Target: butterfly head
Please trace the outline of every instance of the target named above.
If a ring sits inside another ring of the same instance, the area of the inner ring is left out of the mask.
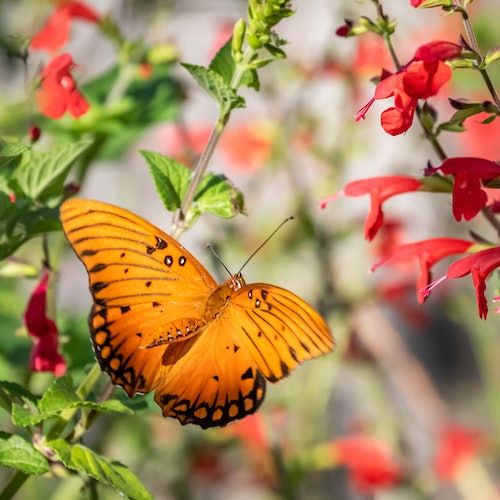
[[[230,290],[235,291],[239,290],[240,289],[246,285],[246,283],[241,273],[242,272],[240,272],[235,275],[231,275],[229,279],[227,280],[226,284]]]

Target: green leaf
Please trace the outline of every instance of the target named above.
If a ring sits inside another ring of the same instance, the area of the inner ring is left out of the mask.
[[[486,54],[484,58],[484,61],[485,67],[494,62],[500,59],[500,46],[496,46],[489,50]]]
[[[221,48],[214,57],[210,63],[209,68],[219,74],[229,86],[234,73],[236,65],[231,52],[232,37]],[[250,69],[245,71],[241,81],[241,85],[253,88],[258,91],[260,88],[260,84],[257,72],[255,69]]]
[[[451,59],[447,61],[450,66],[454,69],[467,69],[476,68],[477,66],[477,62],[475,58],[471,58],[464,56],[466,57],[462,57]]]
[[[492,122],[496,119],[498,115],[494,114],[491,114],[490,116],[481,121],[481,124],[488,124]]]
[[[0,148],[0,158],[9,158],[16,157],[20,155],[31,148],[23,144],[19,143],[9,143]]]
[[[62,194],[64,180],[65,180],[73,163],[92,143],[93,141],[83,140],[44,152],[32,151],[23,158],[23,161],[16,171],[15,176],[18,185],[25,195],[36,201],[43,202],[47,202]]]
[[[264,46],[272,56],[276,59],[285,59],[286,57],[286,53],[281,49],[269,43],[270,44],[265,44]]]
[[[40,234],[60,229],[60,223],[57,209],[44,207],[40,208],[25,199],[17,204],[11,203],[9,197],[4,193],[0,192],[0,261],[15,252],[19,246],[33,237]]]
[[[28,57],[28,49],[30,41],[28,37],[16,35],[9,35],[5,36],[0,36],[0,48],[6,53],[8,57],[21,59],[22,61],[26,61]]]
[[[154,498],[135,474],[122,464],[95,453],[90,449],[78,444],[72,445],[61,439],[50,441],[48,444],[56,453],[63,464],[69,469],[84,473],[88,475],[101,483],[114,489],[118,492],[133,500],[144,500]]]
[[[167,210],[174,211],[180,208],[182,200],[187,190],[191,176],[191,170],[184,165],[172,159],[158,153],[147,151],[141,151],[148,164],[158,193]]]
[[[12,410],[12,415],[13,421],[16,425],[24,427],[35,425],[50,418],[57,417],[62,411],[72,408],[84,408],[102,412],[108,412],[129,414],[133,414],[132,410],[117,400],[109,400],[102,402],[83,401],[79,399],[75,392],[75,388],[70,376],[66,375],[54,380],[39,401],[37,410],[27,409],[17,405],[13,405]]]
[[[192,206],[188,212],[187,217],[188,223],[192,223],[198,216],[204,213],[211,213],[222,218],[230,218],[240,213],[245,213],[244,200],[243,194],[223,175],[217,175],[209,173],[204,176],[198,187]]]
[[[1,146],[0,149],[0,191],[8,194],[12,192],[10,185],[10,181],[13,173],[21,161],[23,153],[30,149],[29,147],[19,143],[8,143],[4,144],[0,141]]]
[[[37,397],[29,391],[20,385],[16,383],[8,381],[0,381],[0,390],[2,390],[9,395],[9,398],[13,401],[18,401],[22,402],[29,401],[33,403],[37,403]]]
[[[221,115],[226,116],[232,109],[245,107],[245,100],[233,90],[220,74],[209,68],[185,63],[180,63],[193,77],[198,83],[210,96],[216,100],[219,105]]]
[[[35,475],[43,474],[49,471],[49,465],[45,457],[28,442],[19,436],[9,434],[2,432],[0,434],[0,465],[17,469],[26,474]]]
[[[461,124],[457,123],[453,123],[447,122],[448,123],[443,123],[438,126],[438,132],[443,130],[451,132],[461,132],[465,131],[465,127]]]

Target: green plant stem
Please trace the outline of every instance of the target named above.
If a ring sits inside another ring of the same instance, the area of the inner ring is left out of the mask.
[[[471,22],[468,14],[465,7],[460,10],[462,16],[463,22],[468,42],[470,46],[480,57],[481,61],[483,61],[483,57],[480,51],[479,45]],[[496,90],[486,69],[483,68],[479,70],[482,77],[498,109],[500,109],[500,98]]]
[[[93,388],[99,379],[101,374],[101,370],[98,364],[95,362],[91,369],[82,381],[76,391],[77,396],[82,400],[86,398]],[[61,412],[59,421],[55,423],[48,433],[48,439],[50,440],[61,436],[67,425],[79,409],[77,408],[70,408]]]
[[[0,494],[0,500],[10,500],[17,492],[29,477],[28,475],[18,470],[15,475],[11,479]]]
[[[135,68],[132,64],[126,63],[120,66],[119,72],[106,98],[105,105],[107,107],[111,106],[121,99],[127,90],[134,76]]]
[[[208,166],[210,160],[229,119],[230,113],[220,111],[205,148],[198,160],[187,191],[182,201],[181,206],[175,215],[172,225],[172,235],[177,239],[186,229],[186,216],[193,201],[199,184]],[[230,82],[230,87],[234,90],[238,89],[248,66],[255,54],[255,50],[250,47],[247,47],[241,61],[236,64],[235,69]]]

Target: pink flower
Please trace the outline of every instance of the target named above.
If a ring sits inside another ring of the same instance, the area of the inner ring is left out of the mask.
[[[448,256],[466,252],[474,243],[466,240],[450,238],[434,238],[400,246],[396,249],[390,258],[386,258],[373,265],[371,269],[372,272],[382,265],[396,261],[405,261],[416,257],[419,261],[420,267],[420,274],[417,280],[417,296],[419,303],[423,303],[427,296],[426,289],[429,285],[431,281],[431,268],[439,261]]]
[[[24,322],[29,334],[33,337],[34,345],[31,355],[30,366],[33,372],[48,371],[53,373],[57,376],[63,375],[66,371],[66,363],[64,358],[59,354],[58,349],[59,342],[57,326],[53,320],[47,317],[47,294],[48,284],[50,276],[49,271],[45,270],[37,286],[30,297],[24,316]]]
[[[41,113],[53,119],[60,119],[67,111],[76,118],[86,113],[89,108],[89,105],[78,89],[74,80],[70,72],[75,66],[72,58],[68,53],[64,53],[51,61],[43,70],[41,76],[41,87],[37,95],[37,101]]]
[[[462,217],[466,220],[470,220],[476,216],[481,209],[485,207],[488,201],[488,196],[483,187],[483,181],[500,177],[500,166],[496,163],[492,161],[480,158],[449,158],[443,162],[441,166],[427,169],[428,174],[439,170],[446,175],[454,175],[454,181],[452,197],[452,206],[453,214],[456,220],[460,221]]]
[[[48,19],[43,28],[31,38],[31,48],[35,50],[45,50],[52,53],[56,52],[67,43],[72,22],[75,19],[96,23],[100,23],[100,17],[94,10],[83,3],[78,1],[65,1],[55,9],[53,13]]]
[[[453,481],[460,473],[461,469],[469,463],[478,453],[484,444],[484,439],[482,434],[477,430],[456,424],[449,424],[441,430],[434,460],[434,469],[438,478],[443,481]]]
[[[320,206],[323,210],[331,200],[332,201],[343,195],[352,196],[354,197],[369,194],[371,199],[371,207],[369,212],[365,221],[365,238],[370,241],[373,239],[383,222],[383,217],[382,204],[388,199],[399,194],[416,191],[420,188],[421,184],[418,179],[406,176],[386,176],[364,179],[348,183],[342,191],[324,199],[320,202]]]
[[[372,493],[378,490],[390,487],[397,483],[402,475],[402,469],[392,456],[389,449],[386,444],[376,439],[360,435],[355,435],[337,439],[332,444],[332,451],[334,459],[348,468],[353,486],[362,493]]]

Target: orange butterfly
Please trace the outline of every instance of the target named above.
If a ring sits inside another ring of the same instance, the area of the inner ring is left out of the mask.
[[[94,302],[89,319],[90,329],[96,357],[103,371],[109,374],[113,383],[121,386],[129,396],[155,390],[155,401],[162,409],[163,415],[177,418],[182,424],[193,423],[203,427],[221,426],[257,411],[264,398],[267,380],[275,382],[289,374],[300,362],[327,353],[333,349],[334,343],[329,327],[317,312],[300,298],[289,291],[272,285],[260,283],[246,285],[241,274],[231,276],[224,284],[218,285],[204,267],[176,240],[140,217],[119,207],[95,201],[72,199],[61,205],[60,215],[65,233],[76,253],[87,269],[90,289]]]

